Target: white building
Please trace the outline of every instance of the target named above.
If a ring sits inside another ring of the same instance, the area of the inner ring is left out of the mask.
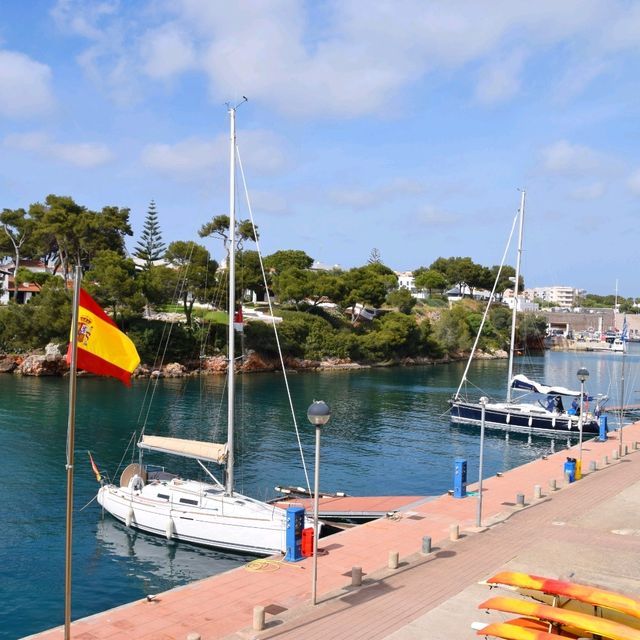
[[[576,306],[577,299],[586,295],[586,290],[573,288],[568,286],[561,286],[555,285],[555,286],[526,289],[524,293],[525,297],[529,300],[538,299],[552,304],[559,307],[570,308]]]
[[[0,265],[0,304],[7,304],[11,300],[16,300],[18,304],[23,304],[29,301],[33,295],[39,293],[41,289],[39,285],[33,282],[18,282],[17,287],[13,277],[14,269],[14,263]],[[20,261],[19,266],[34,272],[41,273],[43,272],[52,273],[41,260],[29,260],[25,259]]]
[[[412,271],[398,272],[394,272],[398,279],[398,287],[403,288],[408,290],[414,298],[423,300],[428,298],[428,293],[423,290],[418,290],[415,286],[415,279]]]

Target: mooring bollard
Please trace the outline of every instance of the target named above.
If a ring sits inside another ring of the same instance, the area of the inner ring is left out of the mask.
[[[431,545],[432,541],[430,536],[423,536],[422,541],[422,552],[423,554],[427,554],[431,553]]]
[[[358,566],[353,566],[351,573],[351,579],[352,577],[351,584],[353,586],[361,586],[362,582],[362,568]]]
[[[191,632],[186,636],[186,640],[201,640],[201,636],[199,633],[195,632]]]
[[[520,493],[516,495],[516,505],[519,507],[524,507],[525,501],[525,499],[524,494]]]
[[[535,499],[541,499],[542,497],[542,489],[541,485],[534,485],[534,495]]]
[[[638,449],[638,443],[639,442],[635,441],[633,443],[633,449],[636,450]]]
[[[612,458],[613,460],[617,460],[619,456],[618,451],[617,449],[612,452]]]
[[[265,625],[265,606],[254,606],[253,613],[253,630],[260,631],[264,629]]]
[[[550,479],[549,482],[549,486],[551,491],[556,491],[557,489],[557,484],[556,479]]]
[[[625,456],[628,455],[628,445],[625,445],[624,448],[624,454]]]
[[[593,460],[589,462],[589,470],[590,472],[594,472],[597,470],[597,466],[596,461]]]
[[[603,457],[602,466],[607,466],[609,463],[608,455]]]
[[[391,569],[397,569],[399,564],[399,552],[395,551],[391,551],[389,552],[388,563],[388,568]]]
[[[449,536],[451,541],[455,541],[459,539],[459,525],[455,524],[451,524],[449,528],[450,533]]]

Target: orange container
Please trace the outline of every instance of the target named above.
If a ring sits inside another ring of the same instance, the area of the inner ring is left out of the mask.
[[[301,552],[304,557],[311,557],[313,554],[313,550],[314,530],[311,526],[302,530],[301,547]]]

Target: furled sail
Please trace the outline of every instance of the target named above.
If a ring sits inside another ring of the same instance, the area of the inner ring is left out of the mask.
[[[518,374],[513,377],[511,383],[511,387],[515,389],[520,389],[530,391],[541,394],[550,395],[560,395],[576,397],[580,397],[580,391],[575,391],[559,386],[550,386],[532,381],[522,374]]]
[[[192,440],[159,436],[143,435],[137,446],[143,449],[167,453],[200,460],[214,462],[220,464],[224,464],[227,456],[227,444],[221,444]]]

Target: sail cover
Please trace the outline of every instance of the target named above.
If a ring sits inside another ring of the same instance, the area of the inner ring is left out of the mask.
[[[550,395],[560,395],[578,397],[580,396],[580,391],[575,391],[559,386],[550,386],[532,381],[522,374],[514,376],[511,383],[511,387],[515,389],[521,389],[535,392],[536,393]]]
[[[222,464],[226,461],[227,451],[227,445],[214,443],[168,437],[144,435],[138,444],[139,448],[172,454]]]

